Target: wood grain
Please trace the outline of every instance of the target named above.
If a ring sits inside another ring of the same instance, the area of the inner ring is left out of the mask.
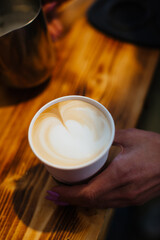
[[[60,40],[55,43],[57,62],[53,71],[52,78],[43,85],[33,89],[27,90],[22,90],[10,89],[0,84],[0,184],[0,239],[11,240],[21,239],[26,240],[30,239],[39,240],[56,239],[75,240],[86,240],[103,239],[109,223],[112,213],[111,209],[99,210],[101,209],[86,209],[75,207],[57,207],[52,203],[45,200],[46,191],[57,183],[53,180],[44,167],[33,154],[30,149],[28,144],[27,133],[30,122],[33,116],[40,107],[49,101],[58,97],[66,95],[75,94],[84,95],[96,99],[106,106],[112,114],[117,128],[126,128],[135,126],[142,108],[157,62],[159,56],[159,52],[155,50],[142,48],[125,43],[120,42],[103,35],[88,24],[85,17],[80,15],[72,25],[67,33]],[[110,160],[114,157],[111,153]]]

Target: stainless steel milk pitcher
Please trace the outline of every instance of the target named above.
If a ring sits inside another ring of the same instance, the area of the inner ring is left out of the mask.
[[[0,0],[0,82],[3,82],[8,85],[14,87],[23,88],[27,88],[39,85],[45,81],[50,77],[53,70],[54,65],[55,61],[55,56],[52,41],[48,33],[44,16],[41,8],[41,4],[40,0]]]

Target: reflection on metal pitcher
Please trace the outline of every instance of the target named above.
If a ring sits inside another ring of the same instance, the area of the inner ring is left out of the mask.
[[[54,52],[52,40],[51,40],[46,27],[46,23],[41,8],[41,4],[39,0],[1,0],[0,5],[0,81],[10,86],[21,88],[27,88],[39,85],[48,79],[51,75],[55,62],[55,52]]]

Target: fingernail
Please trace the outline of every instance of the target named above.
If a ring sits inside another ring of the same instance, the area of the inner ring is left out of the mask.
[[[48,10],[50,11],[58,4],[55,2],[47,4],[49,5]]]
[[[47,193],[48,193],[50,197],[52,197],[53,200],[58,200],[58,199],[60,195],[57,193],[53,191],[49,191],[51,190],[47,191]]]

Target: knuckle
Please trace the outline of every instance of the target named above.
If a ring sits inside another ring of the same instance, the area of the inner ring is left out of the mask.
[[[87,204],[87,205],[91,206],[95,206],[96,202],[96,195],[95,191],[94,191],[90,189],[88,191],[87,188],[84,192],[84,199]]]
[[[114,167],[115,171],[114,177],[117,179],[118,179],[118,184],[121,185],[126,184],[124,183],[130,182],[130,177],[131,177],[130,173],[126,167],[127,166],[122,165],[124,164],[120,162],[122,161],[118,161],[116,162]]]

